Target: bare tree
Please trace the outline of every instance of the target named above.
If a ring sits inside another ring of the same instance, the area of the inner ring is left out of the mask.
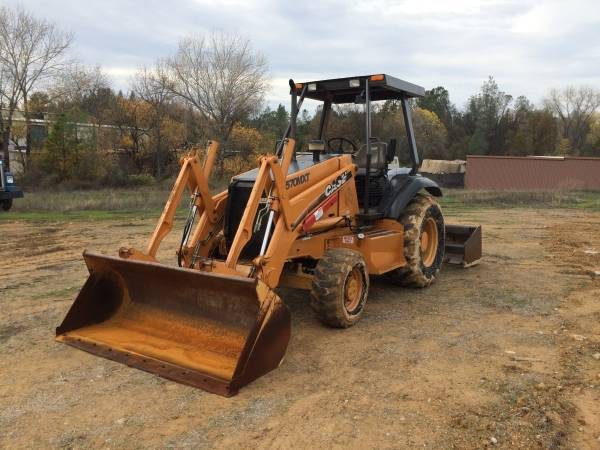
[[[8,150],[13,117],[15,111],[21,98],[21,92],[17,75],[13,67],[9,64],[5,63],[7,51],[5,49],[12,43],[3,36],[10,34],[10,30],[12,29],[13,15],[6,7],[0,7],[0,137],[2,140],[2,153],[6,166],[9,167],[10,163],[10,156]]]
[[[117,107],[113,119],[112,124],[118,128],[122,137],[129,138],[131,149],[138,157],[141,149],[143,148],[144,138],[148,136],[148,131],[147,122],[151,105],[135,96],[133,92],[128,99],[122,96],[117,96]]]
[[[71,35],[60,30],[55,24],[39,19],[19,8],[12,10],[2,6],[0,10],[0,65],[3,75],[2,106],[6,108],[6,116],[2,121],[2,149],[8,161],[8,141],[14,113],[20,101],[22,101],[26,122],[29,126],[28,98],[33,88],[58,72],[64,65],[63,57],[72,40]],[[29,153],[29,144],[26,151]]]
[[[55,79],[55,82],[49,90],[51,100],[67,103],[82,104],[86,97],[90,97],[97,96],[101,90],[110,88],[110,83],[108,78],[99,65],[92,67],[88,67],[77,61],[71,61],[58,75]]]
[[[202,113],[212,125],[218,138],[223,141],[227,140],[235,123],[258,110],[268,86],[267,81],[267,60],[258,52],[254,51],[249,40],[236,35],[228,35],[218,32],[214,32],[206,37],[189,37],[180,41],[177,53],[167,61],[169,87],[175,95]]]
[[[99,65],[91,67],[86,66],[77,61],[71,61],[60,73],[55,79],[53,84],[49,90],[50,97],[59,110],[84,113],[90,114],[94,118],[90,121],[86,116],[85,121],[96,124],[96,138],[102,134],[101,125],[111,120],[114,112],[113,98],[114,94],[111,88],[109,79]],[[95,139],[97,149],[102,140]]]
[[[164,61],[159,60],[153,68],[143,67],[138,70],[131,83],[131,90],[138,96],[145,101],[157,107],[162,107],[173,98],[173,86],[168,74],[167,67]]]
[[[590,128],[594,113],[600,108],[600,91],[588,86],[582,86],[578,87],[570,86],[560,90],[554,89],[550,91],[549,95],[545,102],[546,107],[558,118],[563,139],[568,139],[571,147],[571,151],[580,151],[585,142],[586,136]]]
[[[162,61],[158,61],[152,69],[145,67],[140,69],[131,82],[131,89],[138,98],[150,105],[148,122],[154,145],[153,155],[154,157],[154,174],[159,177],[163,174],[168,152],[161,131],[162,123],[166,116],[166,107],[168,103],[173,97],[173,86],[168,74],[166,64]]]
[[[0,134],[2,154],[6,167],[10,167],[10,157],[8,149],[14,113],[20,100],[21,92],[15,78],[7,67],[0,65]],[[0,15],[0,21],[3,19]],[[0,9],[0,14],[3,12]]]

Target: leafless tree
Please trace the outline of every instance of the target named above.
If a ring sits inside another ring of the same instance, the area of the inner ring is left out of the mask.
[[[71,103],[82,103],[86,97],[91,97],[97,95],[102,89],[106,89],[110,87],[110,83],[108,78],[99,65],[92,67],[86,66],[77,61],[71,61],[58,75],[55,79],[55,83],[49,88],[50,97],[54,102]]]
[[[2,154],[6,167],[8,167],[10,163],[8,148],[13,116],[21,96],[20,90],[16,81],[9,70],[5,67],[0,65],[0,134]]]
[[[165,166],[168,149],[166,148],[161,129],[163,121],[166,115],[166,108],[167,104],[173,97],[173,86],[168,74],[167,66],[164,61],[158,60],[153,68],[144,67],[140,69],[131,82],[131,89],[137,97],[144,101],[150,106],[149,119],[150,131],[154,142],[154,172],[156,176],[161,176]]]
[[[131,89],[138,97],[156,107],[163,107],[167,102],[173,98],[173,86],[168,74],[167,67],[164,61],[160,60],[152,68],[144,67],[138,70],[131,83]]]
[[[9,160],[8,149],[8,143],[14,112],[21,101],[27,123],[29,125],[28,100],[30,94],[35,87],[57,73],[64,66],[64,55],[71,43],[72,39],[71,35],[62,31],[54,24],[44,20],[40,20],[22,9],[9,9],[5,7],[0,7],[0,70],[2,74],[2,106],[5,110],[5,115],[1,121],[2,147],[5,159]]]
[[[74,105],[85,110],[93,116],[91,122],[96,124],[96,136],[101,135],[101,125],[112,120],[113,112],[110,107],[110,98],[113,94],[110,85],[110,81],[99,65],[88,67],[73,59],[55,78],[53,84],[48,91],[50,99],[59,110],[67,111]],[[101,140],[95,140],[97,146],[101,145]]]
[[[570,86],[560,90],[554,89],[550,91],[549,95],[545,102],[546,107],[558,118],[563,138],[568,139],[571,147],[571,151],[579,151],[583,145],[591,123],[594,114],[600,107],[600,91],[588,86],[575,87]]]
[[[219,32],[214,32],[205,37],[193,36],[181,40],[177,53],[166,61],[169,87],[175,95],[202,113],[212,125],[218,138],[223,141],[227,140],[235,123],[256,111],[260,107],[268,86],[267,81],[267,62],[263,55],[253,49],[249,40],[236,35],[229,35]]]
[[[19,87],[18,78],[15,73],[14,68],[4,62],[6,58],[5,53],[5,48],[11,44],[4,36],[11,27],[12,13],[6,8],[1,6],[0,11],[0,111],[0,137],[2,141],[2,153],[6,166],[9,166],[9,156],[8,147],[13,116],[16,109],[21,98],[21,91]]]

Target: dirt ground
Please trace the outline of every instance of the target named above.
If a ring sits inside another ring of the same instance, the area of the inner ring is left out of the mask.
[[[280,293],[293,314],[292,340],[281,367],[241,390],[238,396],[228,399],[168,381],[53,341],[54,333],[87,275],[80,253],[85,247],[113,254],[121,245],[142,247],[154,224],[149,220],[51,222],[0,222],[0,444],[2,448],[351,448],[600,448],[600,275],[600,237],[600,213],[558,209],[483,209],[453,214],[448,221],[484,224],[484,262],[468,269],[445,266],[437,283],[425,290],[401,289],[374,279],[364,317],[358,325],[346,330],[325,329],[313,318],[305,292],[288,290]],[[162,260],[174,261],[175,235],[167,241]]]

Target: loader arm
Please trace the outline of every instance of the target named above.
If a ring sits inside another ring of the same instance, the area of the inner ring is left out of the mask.
[[[280,202],[275,205],[278,218],[275,224],[273,233],[264,256],[257,261],[261,271],[261,280],[274,289],[278,284],[284,265],[289,258],[290,250],[295,242],[305,231],[303,225],[305,220],[313,213],[321,208],[330,208],[333,204],[338,203],[337,212],[334,220],[341,222],[345,217],[349,220],[356,213],[357,207],[356,203],[341,206],[340,196],[343,192],[345,198],[356,199],[356,192],[347,192],[355,189],[354,184],[348,182],[355,175],[356,167],[352,162],[349,156],[336,158],[338,162],[337,170],[317,181],[311,186],[291,197],[288,201]]]
[[[233,242],[229,251],[225,266],[230,269],[235,269],[242,251],[244,247],[252,237],[254,225],[260,202],[265,192],[269,191],[266,200],[271,211],[276,214],[281,208],[285,222],[290,220],[289,214],[288,195],[285,185],[285,181],[295,146],[295,139],[289,138],[283,143],[283,155],[280,162],[276,156],[264,156],[260,158],[259,171]]]
[[[254,274],[272,289],[276,287],[293,244],[303,232],[303,222],[308,215],[327,202],[329,207],[338,201],[339,191],[355,188],[353,184],[347,183],[355,174],[356,168],[349,155],[342,155],[308,168],[303,172],[287,175],[288,169],[295,144],[294,139],[288,139],[285,143],[281,161],[275,156],[265,156],[260,159],[260,167],[240,223],[228,253],[225,263],[213,263],[215,271],[223,270],[227,274],[236,271],[242,275]],[[256,218],[261,201],[268,205],[273,234],[268,227],[263,238],[264,253],[259,254],[253,262],[254,270],[242,271],[238,266],[240,255],[244,247],[252,238]],[[286,179],[303,175],[312,176],[309,187],[287,187]],[[351,206],[345,208],[346,216],[350,217],[356,213],[357,206],[355,200]],[[356,199],[355,191],[344,198]]]
[[[206,238],[222,217],[224,208],[227,198],[227,192],[221,192],[215,196],[211,195],[208,182],[214,163],[219,146],[218,141],[209,141],[206,151],[206,158],[202,164],[197,154],[189,155],[182,158],[180,171],[171,191],[160,218],[150,239],[146,253],[131,248],[127,249],[121,248],[118,254],[123,258],[151,261],[156,261],[156,255],[162,242],[172,229],[175,215],[178,207],[181,202],[186,186],[193,199],[196,214],[199,218],[198,223],[192,233],[191,245],[186,245],[182,250],[182,256],[186,266],[190,265],[190,256],[197,243]],[[205,256],[206,250],[202,249],[198,254]]]

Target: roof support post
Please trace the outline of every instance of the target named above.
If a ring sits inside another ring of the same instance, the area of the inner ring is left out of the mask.
[[[325,132],[328,121],[328,117],[331,106],[331,100],[325,100],[323,104],[323,106],[321,114],[319,126],[318,137],[319,140],[323,139],[324,132]]]
[[[369,189],[370,179],[371,157],[371,147],[370,143],[371,137],[371,118],[370,97],[369,80],[368,77],[365,81],[365,117],[366,115],[365,124],[366,155],[366,168],[364,192],[364,198],[363,202],[365,215],[369,213]]]
[[[290,138],[296,140],[297,128],[298,101],[297,90],[293,88],[291,98],[291,111],[290,134]],[[296,152],[294,147],[294,151],[291,157],[291,161],[296,161]]]
[[[297,138],[296,137],[297,123],[297,114],[298,110],[297,99],[297,92],[295,88],[291,90],[291,97],[290,126],[290,130],[289,137],[293,139]]]
[[[307,85],[304,85],[300,94],[299,101],[297,95],[297,89],[294,82],[291,78],[289,81],[290,89],[290,93],[292,97],[292,109],[290,112],[290,121],[282,138],[279,142],[276,149],[275,154],[278,158],[282,158],[282,152],[284,148],[284,144],[289,136],[290,137],[295,140],[296,130],[296,122],[297,114],[302,104],[305,97]]]
[[[415,175],[418,171],[421,163],[416,144],[412,122],[410,108],[406,97],[402,97],[401,102],[403,113],[404,120],[409,148],[409,150],[412,166],[410,173],[411,175]]]

